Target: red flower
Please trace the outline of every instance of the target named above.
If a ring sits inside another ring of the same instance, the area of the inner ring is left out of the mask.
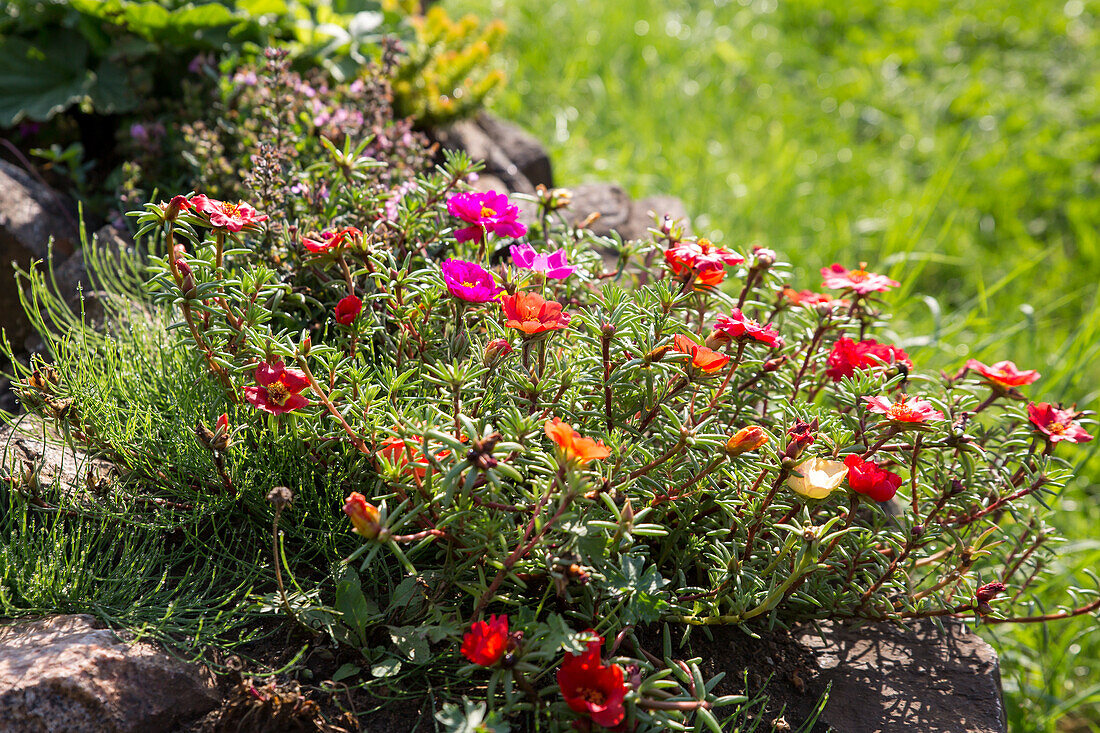
[[[550,331],[567,328],[571,318],[570,314],[563,312],[561,303],[544,300],[538,293],[528,292],[518,292],[513,295],[502,295],[500,299],[506,320],[505,326],[520,330],[527,336]]]
[[[350,325],[356,320],[362,309],[362,302],[356,295],[348,295],[339,301],[335,308],[335,320],[342,325]]]
[[[303,237],[302,242],[303,246],[312,253],[322,253],[343,246],[345,242],[349,242],[354,238],[362,236],[362,232],[358,228],[352,227],[348,227],[335,231],[325,231],[320,234],[322,241],[319,241]]]
[[[472,663],[488,667],[497,663],[503,656],[507,648],[508,640],[508,615],[491,615],[488,621],[477,621],[472,623],[469,631],[464,635],[461,647],[461,653]]]
[[[793,305],[798,306],[814,307],[823,304],[848,305],[848,301],[835,299],[831,296],[826,294],[812,292],[808,290],[796,291],[789,287],[785,287],[782,292],[783,296]]]
[[[716,372],[726,365],[730,360],[730,356],[721,354],[705,346],[696,343],[686,335],[676,334],[673,340],[674,348],[679,352],[691,355],[692,359],[691,366],[705,374],[711,374]]]
[[[675,275],[685,275],[689,272],[694,274],[696,286],[712,287],[722,282],[725,276],[723,268],[727,265],[736,265],[744,262],[744,258],[733,252],[714,245],[707,239],[701,238],[696,241],[677,242],[665,252],[665,257]]]
[[[420,436],[414,436],[414,439],[404,439],[393,436],[383,440],[375,454],[377,458],[383,458],[391,464],[404,468],[403,473],[412,474],[422,480],[426,475],[429,464],[422,451],[422,440]],[[436,459],[440,460],[450,455],[452,451],[444,450],[434,455]]]
[[[583,437],[569,424],[562,422],[559,418],[555,417],[545,422],[544,429],[547,436],[560,447],[567,459],[578,461],[582,466],[594,460],[601,460],[610,456],[610,450],[603,442]]]
[[[911,367],[912,363],[902,348],[887,344],[882,344],[870,338],[857,342],[842,336],[835,344],[827,359],[828,368],[825,373],[835,382],[853,375],[856,370],[866,370],[898,363]]]
[[[557,673],[559,687],[566,702],[573,711],[588,715],[595,724],[608,728],[614,727],[625,719],[624,700],[627,688],[624,682],[624,671],[619,665],[604,665],[600,657],[602,636],[588,643],[587,650],[580,655],[567,653]]]
[[[923,423],[927,421],[940,420],[944,418],[943,413],[935,409],[931,403],[919,397],[904,397],[900,402],[893,402],[887,398],[879,397],[863,397],[864,401],[868,404],[868,409],[872,412],[885,415],[892,421],[904,423]]]
[[[1027,408],[1030,421],[1035,425],[1039,432],[1043,433],[1051,443],[1066,441],[1073,443],[1089,442],[1093,436],[1075,422],[1078,414],[1072,410],[1057,408],[1048,403],[1030,403]]]
[[[346,499],[343,509],[353,524],[353,531],[367,539],[373,539],[379,536],[382,528],[379,522],[380,518],[380,511],[372,504],[368,503],[363,495],[357,492],[352,492]]]
[[[972,359],[966,363],[967,369],[972,369],[976,371],[987,380],[997,386],[1004,388],[1009,388],[1028,385],[1036,381],[1041,376],[1037,370],[1020,370],[1013,362],[1008,360],[997,362],[990,366],[986,365],[979,361]]]
[[[868,294],[874,292],[883,292],[901,284],[883,275],[868,272],[863,269],[866,263],[861,263],[860,269],[848,271],[838,263],[822,269],[821,273],[824,279],[823,286],[834,289],[849,289],[860,295]]]
[[[236,233],[247,227],[255,226],[267,220],[268,216],[259,214],[250,205],[240,201],[232,203],[211,199],[201,194],[192,197],[189,201],[190,206],[196,211],[204,215],[212,228],[221,229]]]
[[[309,385],[304,372],[298,369],[286,368],[282,359],[270,363],[262,362],[255,371],[255,376],[258,386],[251,386],[244,388],[245,397],[253,406],[273,414],[281,414],[307,406],[310,402],[299,393]]]
[[[858,493],[864,494],[876,501],[887,501],[895,495],[902,481],[901,477],[881,467],[873,461],[865,461],[857,454],[849,454],[843,463],[849,468],[847,477],[850,488]]]
[[[744,316],[740,309],[732,308],[730,317],[720,313],[715,326],[715,335],[721,334],[730,340],[753,339],[772,347],[781,348],[784,343],[778,333],[770,328]]]

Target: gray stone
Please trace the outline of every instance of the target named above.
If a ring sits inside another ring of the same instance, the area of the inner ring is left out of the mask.
[[[682,219],[685,224],[684,234],[690,234],[691,229],[684,205],[679,199],[671,196],[653,196],[634,202],[620,185],[612,183],[586,183],[569,189],[572,193],[571,205],[562,211],[569,224],[578,225],[587,221],[589,229],[598,236],[608,236],[614,230],[625,240],[650,238],[648,229],[657,225],[651,212],[660,218],[668,214],[674,219]],[[519,202],[522,221],[529,225],[535,221],[536,206],[528,202]],[[599,214],[597,218],[592,218],[592,214]]]
[[[72,498],[86,502],[93,498],[87,494],[87,488],[96,488],[110,477],[115,470],[109,461],[91,457],[79,450],[74,453],[51,427],[45,428],[43,421],[34,415],[24,415],[12,426],[0,424],[0,475],[9,475],[16,479],[19,488],[43,501],[38,495],[55,486]]]
[[[481,129],[476,120],[467,118],[433,130],[431,135],[444,147],[450,149],[463,150],[473,159],[483,161],[485,165],[484,173],[500,179],[511,192],[534,194],[534,187],[515,163],[511,161],[494,139]]]
[[[535,136],[513,123],[484,112],[477,116],[477,123],[487,136],[492,139],[503,153],[533,186],[543,185],[549,188],[553,187],[552,167],[549,155],[542,143]]]
[[[958,620],[944,620],[944,634],[931,621],[921,620],[904,629],[888,624],[876,624],[853,628],[823,621],[824,639],[809,625],[796,630],[794,637],[813,654],[821,681],[833,684],[822,721],[840,733],[889,733],[915,730],[924,733],[1002,733],[1007,730],[1001,689],[998,658],[992,648]]]
[[[154,733],[172,730],[214,708],[220,699],[209,673],[199,667],[188,665],[146,643],[127,643],[110,630],[98,628],[91,615],[67,615],[0,626],[0,733],[99,733],[106,730],[121,733]]]

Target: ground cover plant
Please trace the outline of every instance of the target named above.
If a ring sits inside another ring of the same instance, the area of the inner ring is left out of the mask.
[[[1096,402],[1098,327],[1095,243],[1100,218],[1095,191],[1097,9],[1094,3],[812,3],[634,3],[630,5],[475,1],[448,5],[502,17],[512,30],[504,46],[511,81],[495,109],[535,131],[549,146],[561,181],[619,180],[632,194],[671,193],[684,198],[699,233],[718,241],[757,241],[787,252],[800,279],[836,261],[870,260],[903,285],[893,293],[895,339],[919,363],[945,370],[970,357],[996,362],[1006,354],[1044,373],[1030,393],[1038,400]],[[1001,654],[1011,728],[1023,730],[1100,727],[1100,637],[1091,618],[1047,627],[1015,627],[986,635]],[[1100,519],[1096,503],[1099,465],[1094,443],[1068,452],[1079,478],[1064,491],[1050,520],[1063,536],[1079,538],[1063,545],[1040,592],[1054,599],[1096,567],[1100,551],[1091,529]]]
[[[387,698],[431,698],[446,729],[715,729],[745,721],[760,700],[717,693],[679,642],[716,624],[761,631],[813,619],[878,620],[961,617],[986,625],[1085,617],[1100,608],[1097,588],[1083,584],[1048,607],[1030,592],[1054,550],[1044,501],[1073,476],[1060,451],[1091,440],[1088,416],[1073,406],[1027,399],[1040,374],[1005,357],[991,364],[963,359],[945,374],[928,371],[889,336],[887,308],[899,283],[864,262],[829,263],[813,280],[796,278],[776,250],[686,236],[677,221],[657,220],[647,241],[595,237],[559,214],[569,192],[540,189],[529,225],[506,194],[469,189],[475,169],[462,155],[396,189],[381,184],[387,164],[364,155],[369,142],[345,139],[302,171],[303,190],[328,189],[318,206],[292,200],[277,211],[186,192],[135,210],[139,248],[119,255],[88,248],[105,329],[68,309],[39,269],[24,274],[24,301],[46,344],[45,355],[16,374],[21,403],[57,435],[114,463],[111,474],[89,473],[79,492],[44,483],[29,455],[9,465],[4,483],[0,599],[5,614],[86,609],[215,661],[274,628],[309,656],[324,651],[343,662],[329,679]]]

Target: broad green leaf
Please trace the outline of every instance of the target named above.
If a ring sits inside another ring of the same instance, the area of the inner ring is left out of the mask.
[[[19,38],[7,38],[0,46],[0,127],[9,127],[23,120],[47,120],[82,99],[87,93],[95,78],[86,67],[88,52],[87,45],[83,38],[73,32],[61,31],[39,47]]]

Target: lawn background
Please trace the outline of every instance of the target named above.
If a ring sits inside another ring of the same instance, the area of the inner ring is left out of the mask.
[[[820,267],[836,262],[852,267],[863,261],[903,282],[890,299],[898,316],[892,328],[919,368],[959,368],[969,356],[990,362],[1007,359],[1044,373],[1028,395],[1095,409],[1100,389],[1100,288],[1100,2],[996,0],[880,2],[876,0],[750,0],[703,2],[637,0],[631,3],[515,0],[451,0],[448,10],[502,18],[510,27],[502,59],[511,78],[493,108],[533,132],[549,146],[559,186],[604,179],[619,182],[634,196],[666,192],[684,199],[698,233],[739,250],[756,241],[776,249],[796,264],[796,287],[818,288]],[[1093,618],[1044,626],[1007,626],[986,633],[1000,653],[1011,731],[1100,731],[1100,633]],[[1037,591],[1047,611],[1065,599],[1068,586],[1097,587],[1087,574],[1100,563],[1097,441],[1081,448],[1060,447],[1059,454],[1079,464],[1079,477],[1054,504],[1052,521],[1069,541],[1059,547],[1056,565]]]

